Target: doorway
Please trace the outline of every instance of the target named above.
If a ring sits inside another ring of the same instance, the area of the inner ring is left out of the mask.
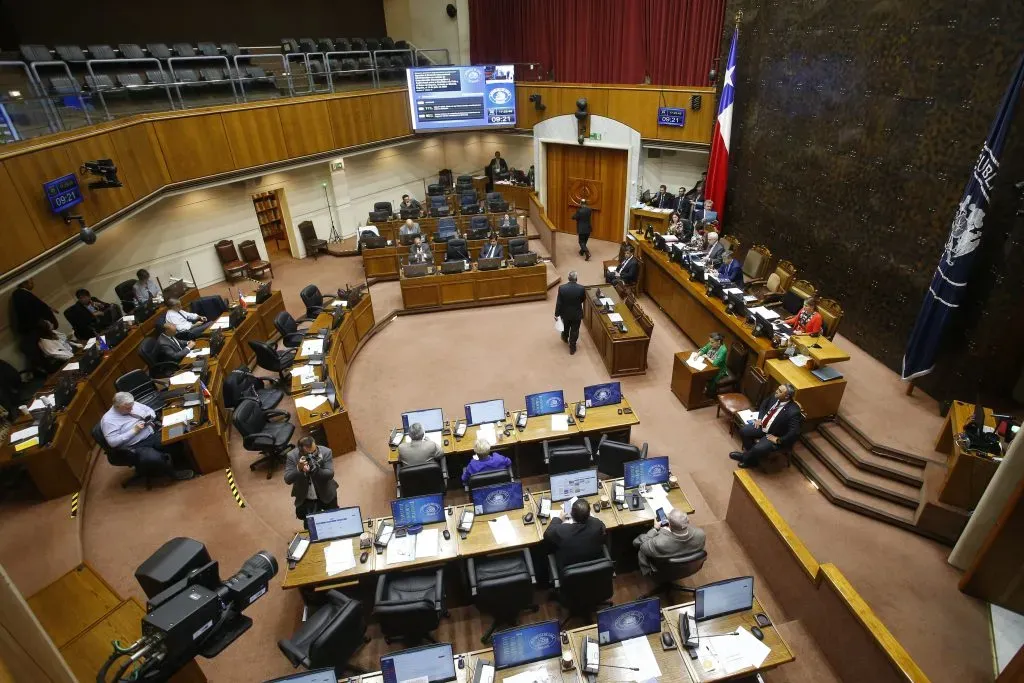
[[[559,231],[575,234],[575,223],[572,219],[581,198],[586,200],[592,211],[592,239],[621,242],[624,234],[624,220],[628,158],[627,150],[551,143],[546,143],[547,213]]]
[[[292,253],[289,238],[287,203],[282,188],[251,195],[263,239],[270,261],[283,256],[291,257]]]

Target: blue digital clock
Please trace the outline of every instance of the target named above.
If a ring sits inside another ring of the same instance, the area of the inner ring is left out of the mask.
[[[83,197],[76,177],[73,173],[43,184],[44,192],[53,213],[62,213],[83,201]]]

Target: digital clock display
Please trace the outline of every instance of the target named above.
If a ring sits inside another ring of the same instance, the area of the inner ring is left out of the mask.
[[[44,193],[52,211],[56,213],[61,213],[82,202],[83,198],[76,176],[72,173],[43,184]]]

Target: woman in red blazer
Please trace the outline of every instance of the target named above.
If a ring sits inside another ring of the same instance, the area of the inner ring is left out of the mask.
[[[817,299],[814,297],[810,297],[805,300],[803,308],[795,315],[784,321],[785,323],[793,328],[795,334],[820,334],[823,329],[823,320],[821,315],[817,310]]]

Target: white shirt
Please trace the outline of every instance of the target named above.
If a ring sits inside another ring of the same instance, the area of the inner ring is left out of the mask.
[[[167,323],[174,325],[176,329],[180,332],[189,330],[193,325],[191,323],[199,319],[199,315],[182,310],[180,311],[168,310],[165,319]]]
[[[161,298],[162,294],[157,284],[154,279],[150,278],[145,282],[137,281],[133,287],[134,298],[140,303],[147,301],[151,297],[155,299]]]
[[[770,420],[762,425],[761,429],[766,433],[768,433],[770,427],[781,413],[784,407],[789,401],[778,401],[770,408],[766,414],[766,416],[772,413],[773,409],[775,411]]]
[[[154,433],[153,427],[147,426],[140,431],[136,432],[133,427],[144,419],[154,417],[155,413],[151,408],[139,402],[135,402],[132,407],[131,414],[126,415],[119,412],[113,406],[106,411],[101,420],[101,430],[110,447],[129,447],[142,441]]]
[[[39,342],[39,346],[43,353],[48,357],[64,360],[70,359],[74,355],[74,351],[67,339],[66,335],[59,331],[55,331],[57,339],[40,338]]]

